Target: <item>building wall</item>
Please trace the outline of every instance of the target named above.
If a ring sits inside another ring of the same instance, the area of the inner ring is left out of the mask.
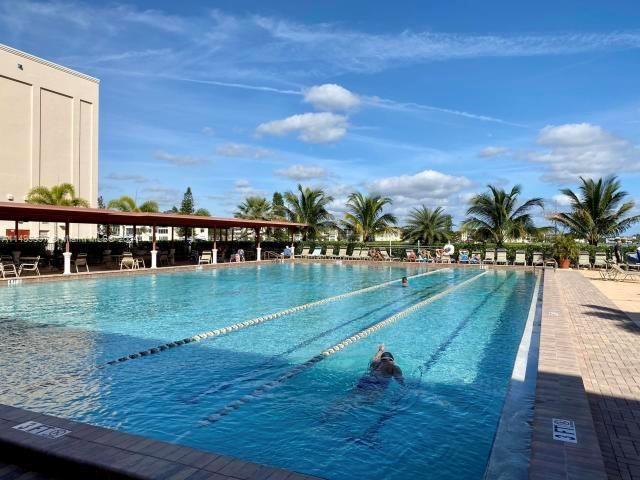
[[[30,189],[36,186],[51,186],[61,183],[72,183],[76,190],[76,195],[88,201],[93,207],[97,206],[98,186],[98,116],[99,80],[0,44],[0,200],[22,202]],[[19,225],[19,231],[29,230],[29,237],[36,238],[43,236],[54,237],[55,225],[47,223],[26,222]],[[91,225],[73,225],[70,232],[73,237],[96,237],[96,227]],[[6,229],[14,230],[14,223],[0,220],[0,238],[7,235]],[[61,237],[65,234],[59,224],[57,234]]]

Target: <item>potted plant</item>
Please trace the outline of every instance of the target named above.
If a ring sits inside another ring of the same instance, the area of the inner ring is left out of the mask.
[[[576,258],[578,254],[578,247],[575,241],[571,236],[565,235],[557,235],[553,242],[553,251],[554,255],[558,261],[560,268],[570,268],[570,263],[572,258]]]

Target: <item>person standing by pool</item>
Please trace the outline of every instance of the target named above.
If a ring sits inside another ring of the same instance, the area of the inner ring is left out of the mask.
[[[622,251],[622,243],[621,239],[618,238],[614,247],[614,253],[616,261],[617,264],[621,264],[625,262],[623,262]]]
[[[360,390],[366,390],[370,391],[374,390],[383,390],[387,388],[392,378],[396,380],[399,384],[404,385],[404,379],[401,368],[395,364],[395,360],[393,354],[385,350],[385,344],[380,344],[377,351],[369,365],[369,371],[358,381],[357,388]]]

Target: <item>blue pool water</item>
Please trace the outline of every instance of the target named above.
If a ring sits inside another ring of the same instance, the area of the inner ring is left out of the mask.
[[[339,294],[424,272],[420,267],[308,264],[278,264],[243,268],[46,283],[0,288],[0,402],[333,479],[386,478],[482,478],[487,462],[534,289],[535,275],[519,271],[482,271],[475,268],[445,269],[412,279],[408,288],[393,284],[216,337],[103,368],[94,366],[164,343]],[[355,387],[380,343],[393,352],[406,380],[404,388],[394,382],[382,393],[360,392]],[[328,356],[318,356],[322,351],[368,327],[433,296],[436,300]]]

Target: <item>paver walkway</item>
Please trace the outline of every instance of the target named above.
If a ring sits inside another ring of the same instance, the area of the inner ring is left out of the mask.
[[[572,339],[578,354],[578,360],[607,473],[610,479],[640,480],[640,327],[634,323],[596,287],[579,273],[557,271],[555,281],[561,285],[559,291],[566,305],[572,329]],[[546,278],[554,276],[551,272]]]

